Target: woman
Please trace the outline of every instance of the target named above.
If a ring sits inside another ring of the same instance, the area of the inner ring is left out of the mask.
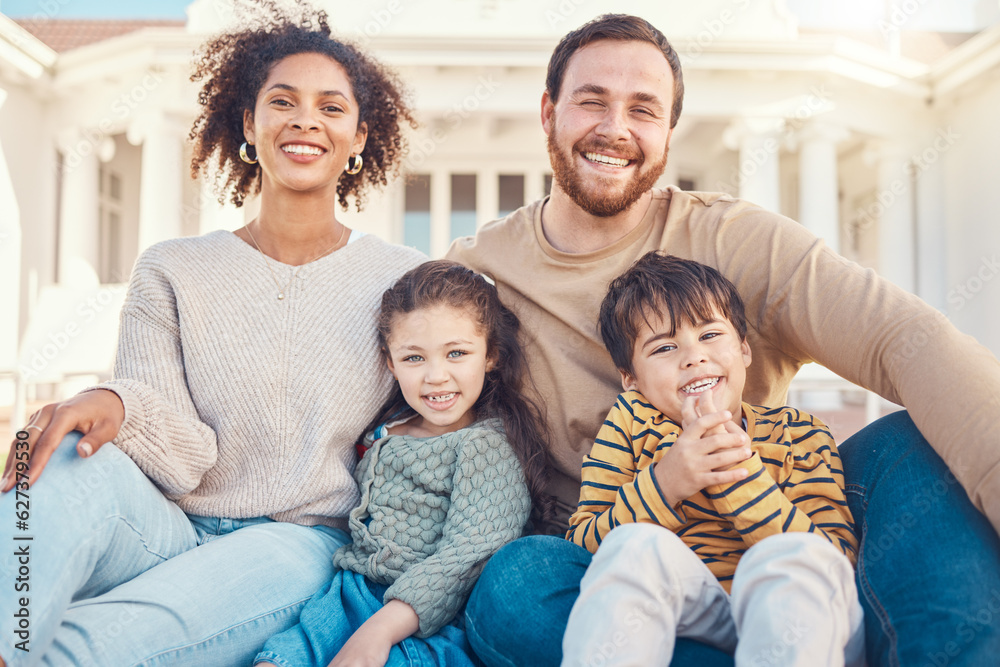
[[[205,82],[198,100],[204,107],[192,130],[195,174],[217,160],[222,188],[238,206],[251,192],[260,192],[260,215],[241,230],[168,241],[147,250],[136,263],[122,316],[114,380],[36,413],[25,428],[30,456],[30,620],[30,653],[14,647],[19,637],[0,633],[0,656],[9,665],[34,664],[43,657],[55,664],[248,664],[266,638],[293,625],[309,596],[332,577],[332,552],[347,542],[346,517],[359,498],[352,476],[355,441],[387,396],[393,381],[379,362],[375,335],[378,298],[399,276],[426,258],[419,253],[352,232],[337,220],[335,210],[353,196],[360,206],[366,192],[397,171],[403,148],[400,122],[414,123],[394,77],[356,48],[331,39],[325,13],[298,23],[284,16],[274,3],[264,1],[259,25],[209,41],[191,78]],[[15,512],[15,493],[4,493],[0,513],[7,518]],[[3,595],[0,616],[11,619],[19,601]],[[17,572],[18,561],[4,548],[2,571]],[[28,488],[15,474],[6,476],[1,489]],[[9,546],[13,521],[4,520],[2,537]]]

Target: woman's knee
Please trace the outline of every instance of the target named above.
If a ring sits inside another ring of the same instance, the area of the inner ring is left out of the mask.
[[[100,448],[90,457],[81,458],[76,451],[76,446],[82,435],[74,431],[65,436],[41,473],[31,486],[32,497],[40,499],[32,516],[37,522],[56,521],[84,522],[87,516],[98,518],[117,511],[120,507],[134,505],[146,492],[162,498],[160,493],[129,457],[109,443]],[[0,495],[0,501],[13,502],[14,493]]]
[[[32,486],[32,493],[47,493],[50,489],[71,501],[81,502],[109,496],[125,483],[124,477],[146,478],[130,458],[110,443],[104,445],[88,458],[81,458],[75,449],[83,434],[73,430],[63,438],[45,467]]]

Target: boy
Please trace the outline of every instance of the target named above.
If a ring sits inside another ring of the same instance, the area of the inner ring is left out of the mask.
[[[852,575],[858,543],[843,491],[843,470],[831,435],[819,420],[790,408],[769,409],[741,403],[745,372],[751,361],[744,307],[735,287],[714,268],[651,251],[613,282],[601,306],[599,322],[602,338],[621,374],[623,389],[583,464],[581,497],[566,537],[596,554],[586,573],[564,637],[564,665],[662,665],[670,662],[676,635],[691,637],[736,653],[736,664],[839,665],[863,662],[862,614]]]

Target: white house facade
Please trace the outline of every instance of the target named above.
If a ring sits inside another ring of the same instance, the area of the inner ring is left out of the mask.
[[[662,184],[736,194],[798,220],[846,256],[918,294],[998,355],[1000,348],[1000,187],[991,181],[998,177],[1000,81],[1000,9],[988,12],[977,30],[961,34],[910,33],[891,20],[866,37],[803,27],[783,0],[635,0],[625,10],[645,17],[665,32],[682,56],[687,93]],[[190,179],[188,132],[198,111],[196,86],[189,81],[192,53],[209,34],[226,28],[232,2],[195,0],[184,25],[156,25],[58,52],[0,13],[0,363],[0,404],[15,400],[14,379],[29,387],[106,372],[113,346],[115,315],[131,265],[143,249],[163,239],[241,226],[254,211],[219,205],[209,183]],[[547,193],[551,177],[539,115],[547,59],[561,35],[603,12],[623,10],[621,4],[591,0],[383,0],[363,3],[323,2],[340,34],[358,42],[396,69],[410,88],[422,127],[412,134],[405,178],[372,195],[365,211],[344,213],[347,225],[441,256],[453,238]],[[29,26],[44,38],[44,22]]]

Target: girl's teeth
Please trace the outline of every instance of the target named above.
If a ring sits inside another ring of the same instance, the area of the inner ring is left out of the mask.
[[[455,396],[455,393],[451,393],[446,395],[436,396],[427,396],[428,400],[435,402],[445,402],[449,400]]]

